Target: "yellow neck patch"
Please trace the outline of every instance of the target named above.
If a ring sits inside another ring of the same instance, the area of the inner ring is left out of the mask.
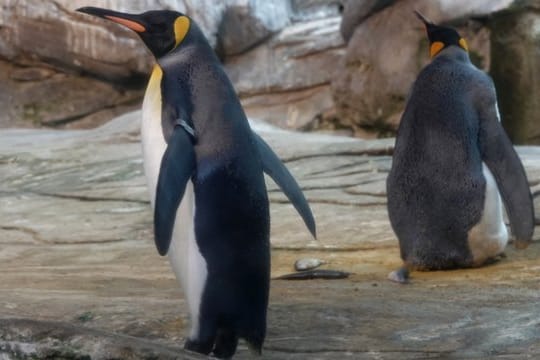
[[[190,25],[190,21],[188,17],[184,16],[180,16],[175,20],[174,25],[174,31],[176,43],[175,42],[175,47],[177,47],[184,39],[188,32]]]
[[[163,76],[163,71],[159,65],[157,64],[155,64],[153,68],[149,82],[149,83],[153,85],[160,84]]]
[[[468,45],[465,39],[463,38],[462,37],[459,41],[460,46],[466,51],[468,52]]]
[[[430,57],[432,58],[436,55],[445,47],[444,43],[439,41],[436,41],[432,43],[430,47]]]
[[[145,97],[148,96],[152,97],[154,99],[158,99],[160,107],[161,105],[161,83],[163,76],[163,71],[161,67],[157,64],[155,64],[148,83]]]

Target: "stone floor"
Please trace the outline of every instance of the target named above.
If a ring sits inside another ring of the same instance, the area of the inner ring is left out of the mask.
[[[411,285],[402,286],[386,281],[386,274],[400,264],[397,245],[386,215],[385,183],[393,140],[364,141],[325,135],[294,134],[255,123],[255,128],[271,143],[303,186],[317,220],[319,241],[311,240],[299,217],[270,180],[272,224],[272,277],[292,272],[295,259],[313,257],[326,261],[324,268],[351,272],[349,279],[295,281],[273,280],[268,318],[268,333],[262,359],[540,359],[540,235],[528,249],[521,251],[508,247],[506,259],[481,269],[413,274]],[[138,112],[124,116],[98,129],[84,131],[0,130],[0,359],[197,359],[202,357],[181,350],[188,328],[186,305],[166,260],[157,255],[151,236],[151,215],[144,181],[138,135]],[[540,148],[519,148],[534,194],[540,193]],[[252,358],[243,343],[235,359]]]

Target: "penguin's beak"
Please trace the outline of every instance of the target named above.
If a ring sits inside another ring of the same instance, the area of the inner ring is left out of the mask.
[[[76,10],[80,12],[99,17],[104,18],[122,25],[138,33],[142,33],[146,31],[146,27],[141,19],[139,15],[129,14],[114,11],[95,7],[83,7]]]
[[[419,11],[415,10],[414,11],[414,12],[418,19],[419,19],[423,22],[426,27],[432,26],[434,25],[433,22],[428,19],[422,14]]]

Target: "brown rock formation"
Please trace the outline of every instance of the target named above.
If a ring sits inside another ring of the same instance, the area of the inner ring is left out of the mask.
[[[514,143],[540,145],[540,1],[536,0],[519,1],[514,7],[495,15],[490,24],[491,30],[491,51],[492,63],[491,72],[498,90],[499,105],[503,124]]]
[[[427,53],[427,42],[423,27],[413,15],[413,10],[419,10],[437,23],[446,23],[468,17],[485,15],[510,5],[511,0],[486,1],[410,0],[402,0],[382,9],[366,19],[363,15],[354,21],[360,21],[353,31],[349,29],[349,23],[342,24],[346,29],[346,34],[352,34],[348,43],[346,55],[339,66],[340,70],[332,83],[332,88],[337,111],[337,120],[342,127],[348,127],[358,132],[365,128],[381,134],[396,130],[409,88],[420,70],[429,60]],[[473,59],[482,60],[481,66],[487,69],[489,56],[489,39],[487,31],[480,24],[473,21],[468,23],[458,22],[459,29],[469,41]],[[375,1],[368,3],[351,1],[345,8],[344,21],[348,19],[347,8],[355,15],[372,13],[378,9],[376,5],[389,5],[384,1]],[[365,6],[372,4],[374,9]]]

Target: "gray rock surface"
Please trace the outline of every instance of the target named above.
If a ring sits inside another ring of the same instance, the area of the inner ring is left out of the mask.
[[[247,0],[225,8],[217,33],[218,50],[222,57],[226,57],[241,54],[266,40],[274,33],[282,29],[286,26],[290,24],[292,9],[288,0],[263,1],[257,0]]]
[[[329,83],[337,70],[336,65],[344,55],[344,45],[339,33],[340,16],[296,23],[287,27],[266,42],[241,56],[227,58],[226,69],[240,96],[245,109],[249,117],[263,120],[288,128],[301,128],[313,121],[316,117],[333,108]]]
[[[320,18],[331,17],[340,15],[343,7],[342,0],[290,0],[293,13],[292,17],[294,21],[301,21],[312,20]]]
[[[491,30],[491,52],[493,57],[491,72],[498,90],[500,109],[503,123],[514,143],[523,144],[540,144],[540,72],[540,16],[540,1],[536,0],[519,1],[515,6],[494,16],[490,23]]]
[[[288,273],[297,258],[318,258],[326,263],[320,268],[341,270],[353,273],[347,280],[272,281],[267,340],[264,349],[264,359],[419,359],[452,358],[528,359],[540,357],[539,263],[540,249],[539,234],[525,252],[507,248],[507,258],[489,267],[446,272],[414,273],[410,286],[401,286],[385,281],[387,273],[400,264],[397,245],[386,214],[385,179],[390,163],[393,140],[365,141],[326,135],[289,133],[257,122],[253,127],[277,150],[304,189],[318,222],[319,241],[311,240],[298,215],[273,183],[269,181],[272,221],[272,278]],[[26,130],[0,130],[0,359],[10,359],[191,359],[202,358],[180,349],[188,330],[185,301],[166,260],[158,256],[152,241],[151,216],[142,169],[138,129],[140,113],[131,113],[95,130],[79,131]],[[540,148],[524,147],[518,150],[527,171],[538,211],[540,187]],[[242,342],[236,359],[252,358]]]

